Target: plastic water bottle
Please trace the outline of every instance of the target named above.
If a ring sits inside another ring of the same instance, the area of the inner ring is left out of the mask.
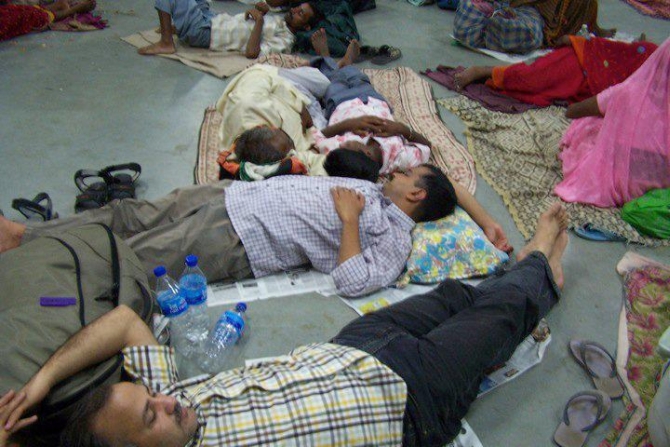
[[[171,343],[175,350],[180,352],[187,357],[192,355],[192,349],[186,338],[186,336],[192,325],[190,321],[190,316],[188,312],[188,304],[180,292],[179,287],[175,281],[166,274],[166,268],[163,266],[159,266],[154,269],[154,274],[156,277],[156,298],[163,313],[170,321],[170,334]]]
[[[215,326],[210,333],[209,338],[206,343],[202,358],[201,365],[202,369],[211,374],[216,374],[224,370],[226,361],[230,354],[234,346],[243,334],[245,329],[245,312],[247,308],[245,303],[239,302],[234,309],[226,311],[219,318]]]
[[[209,317],[207,313],[207,280],[203,272],[198,266],[198,258],[194,255],[188,255],[185,259],[186,266],[179,281],[179,288],[187,303],[193,326],[186,335],[187,339],[194,345],[201,345],[207,338],[209,330]]]

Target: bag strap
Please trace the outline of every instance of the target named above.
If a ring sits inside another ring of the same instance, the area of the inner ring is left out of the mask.
[[[105,230],[109,239],[110,245],[110,251],[112,275],[112,282],[111,297],[114,307],[118,307],[119,303],[120,283],[120,267],[117,243],[114,235],[109,227],[104,224],[97,224]]]
[[[81,279],[81,269],[80,262],[75,250],[67,243],[61,239],[53,236],[48,236],[48,238],[53,239],[57,241],[63,245],[70,253],[73,257],[76,275],[77,289],[78,298],[79,306],[79,317],[82,328],[86,325],[85,318],[85,304],[83,298],[83,293]]]
[[[106,300],[111,300],[113,307],[118,307],[119,302],[120,282],[120,267],[118,249],[115,237],[110,228],[104,224],[96,224],[103,228],[107,234],[110,245],[110,256],[112,275],[112,286],[110,295]],[[81,277],[81,264],[78,256],[75,250],[70,245],[60,238],[52,236],[47,236],[57,241],[63,245],[70,253],[73,258],[75,267],[77,286],[77,290],[79,305],[79,317],[82,328],[86,325],[85,310],[85,303],[83,297],[83,291]]]

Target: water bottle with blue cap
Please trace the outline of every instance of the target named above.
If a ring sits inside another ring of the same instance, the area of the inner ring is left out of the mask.
[[[209,338],[206,343],[201,362],[201,368],[205,371],[212,374],[216,374],[224,370],[228,359],[235,345],[246,330],[245,314],[247,307],[245,303],[239,302],[234,309],[225,311],[220,317],[211,332]]]

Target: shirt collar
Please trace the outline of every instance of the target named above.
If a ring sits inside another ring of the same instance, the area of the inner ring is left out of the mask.
[[[397,222],[404,229],[408,231],[412,230],[416,224],[414,220],[406,214],[396,205],[387,197],[383,195],[382,190],[382,185],[374,185],[378,190],[381,197],[381,202],[382,208],[391,219]]]

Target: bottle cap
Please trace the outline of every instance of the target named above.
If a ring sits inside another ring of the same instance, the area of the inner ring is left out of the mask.
[[[246,311],[247,310],[247,306],[246,303],[242,302],[238,302],[235,308],[235,310],[241,313]]]
[[[154,270],[154,274],[157,278],[162,276],[166,274],[166,269],[165,267],[161,265],[162,266],[157,266]]]
[[[189,254],[191,255],[187,255],[185,259],[185,262],[188,267],[193,267],[197,265],[198,261],[198,257],[195,255]]]

